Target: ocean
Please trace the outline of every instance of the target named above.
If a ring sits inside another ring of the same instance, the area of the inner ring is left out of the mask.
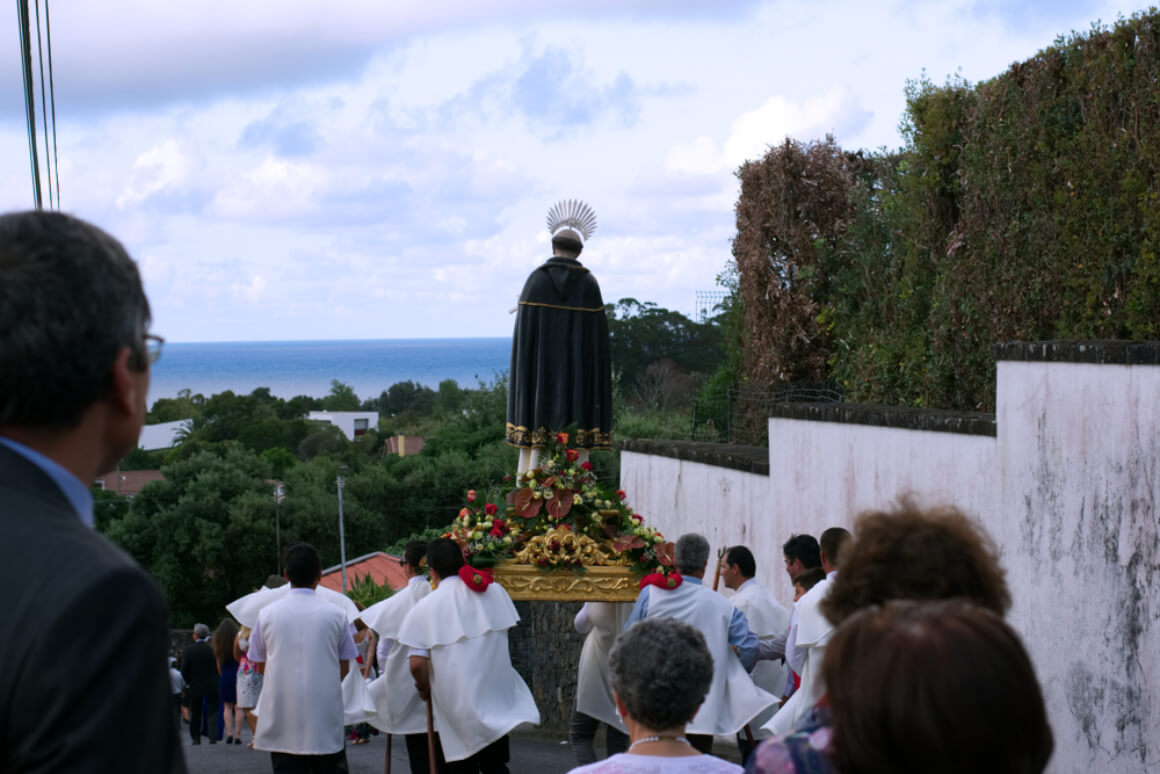
[[[373,398],[399,381],[413,381],[436,389],[442,380],[453,379],[462,387],[476,387],[480,380],[490,383],[508,371],[511,347],[511,337],[497,338],[191,343],[167,343],[159,361],[153,367],[148,401],[150,406],[159,398],[174,398],[182,388],[208,396],[228,390],[245,395],[260,387],[268,387],[272,394],[287,399],[301,394],[320,398],[328,394],[335,379],[351,386],[361,400]]]

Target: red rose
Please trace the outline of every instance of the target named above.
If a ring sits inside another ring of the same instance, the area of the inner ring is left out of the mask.
[[[489,532],[489,536],[496,538],[502,537],[503,533],[498,527],[493,527]]]
[[[489,503],[484,506],[484,511],[486,515],[493,516],[498,512],[498,508],[494,503]]]
[[[493,529],[499,529],[502,531],[506,531],[507,527],[506,523],[502,520],[497,518],[498,519],[493,519]]]
[[[632,519],[639,523],[643,523],[643,518],[641,515],[637,514],[632,514]]]
[[[623,490],[617,490],[616,495],[618,499],[623,501],[627,496],[625,491]]]
[[[570,462],[576,461],[579,457],[579,453],[572,449],[566,449],[566,459]]]
[[[584,461],[580,466],[581,470],[588,472],[593,470],[593,465],[588,461]]]

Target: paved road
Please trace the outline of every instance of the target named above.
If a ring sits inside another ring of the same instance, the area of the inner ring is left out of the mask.
[[[212,772],[216,774],[269,774],[271,767],[269,754],[248,749],[246,745],[226,745],[220,742],[211,746],[204,737],[200,745],[192,746],[188,733],[188,725],[182,724],[183,741],[187,767],[190,772]],[[516,734],[511,737],[511,761],[509,765],[512,774],[563,774],[576,765],[569,746],[561,741],[528,734]],[[380,774],[384,771],[386,745],[385,735],[379,734],[364,745],[347,745],[347,754],[350,774]],[[408,774],[410,770],[402,737],[395,736],[392,748],[392,774]],[[248,742],[250,738],[247,730],[243,738]]]

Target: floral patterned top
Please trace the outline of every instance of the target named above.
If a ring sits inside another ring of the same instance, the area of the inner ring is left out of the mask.
[[[747,774],[836,774],[828,754],[831,741],[831,730],[829,726],[821,726],[810,731],[791,734],[786,736],[772,738],[761,743],[753,753],[745,770]]]

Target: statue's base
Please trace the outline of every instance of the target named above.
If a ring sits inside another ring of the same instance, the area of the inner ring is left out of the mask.
[[[590,566],[582,573],[570,570],[544,570],[536,566],[506,561],[494,567],[494,579],[503,586],[513,600],[567,602],[577,601],[634,602],[639,594],[640,577],[627,566]]]

